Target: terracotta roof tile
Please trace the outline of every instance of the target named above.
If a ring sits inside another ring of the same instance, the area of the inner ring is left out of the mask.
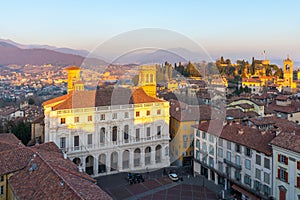
[[[274,138],[271,142],[271,144],[285,149],[299,153],[300,153],[300,136],[299,132],[295,134],[295,131],[294,133],[290,133],[282,132]]]

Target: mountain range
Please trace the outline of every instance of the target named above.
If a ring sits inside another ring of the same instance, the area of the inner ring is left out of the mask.
[[[17,43],[11,40],[0,39],[0,65],[6,65],[13,64],[24,65],[28,64],[37,65],[49,64],[66,66],[69,65],[76,65],[80,66],[84,63],[85,65],[106,66],[110,63],[115,64],[132,64],[130,63],[139,64],[162,63],[166,61],[172,64],[180,62],[185,62],[189,61],[196,62],[200,62],[204,60],[210,63],[211,59],[203,52],[195,52],[182,48],[174,48],[166,50],[161,49],[149,51],[142,51],[133,53],[119,57],[117,56],[113,59],[105,59],[103,55],[96,55],[85,50],[79,50],[68,48],[58,48],[54,46],[44,45],[26,45]],[[283,59],[271,59],[271,63],[274,63],[280,66],[282,66]],[[300,65],[300,62],[295,61],[294,64],[296,67]],[[215,60],[219,58],[216,56],[210,55]]]

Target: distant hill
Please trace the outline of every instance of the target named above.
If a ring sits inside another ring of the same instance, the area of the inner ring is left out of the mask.
[[[85,56],[75,55],[74,50],[68,49],[67,48],[63,49],[58,49],[59,52],[53,50],[42,48],[31,48],[25,49],[18,47],[18,44],[11,41],[7,42],[3,40],[0,40],[0,65],[16,64],[21,65],[29,64],[38,65],[49,64],[66,66],[69,65],[76,65],[80,66],[84,60],[87,64],[87,60],[91,59],[94,64],[103,65],[107,64],[102,60],[89,58],[85,60]],[[63,53],[63,51],[70,52],[68,53]]]

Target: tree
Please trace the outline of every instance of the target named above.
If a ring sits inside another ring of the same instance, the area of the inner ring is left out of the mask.
[[[27,122],[26,122],[21,121],[16,124],[14,122],[14,124],[11,128],[12,133],[19,139],[23,142],[22,143],[26,145],[31,139],[31,124]]]

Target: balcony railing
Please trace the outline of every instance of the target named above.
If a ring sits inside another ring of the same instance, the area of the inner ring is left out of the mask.
[[[229,166],[233,167],[238,170],[241,170],[242,168],[242,166],[232,162],[224,158],[224,163],[228,165]]]

